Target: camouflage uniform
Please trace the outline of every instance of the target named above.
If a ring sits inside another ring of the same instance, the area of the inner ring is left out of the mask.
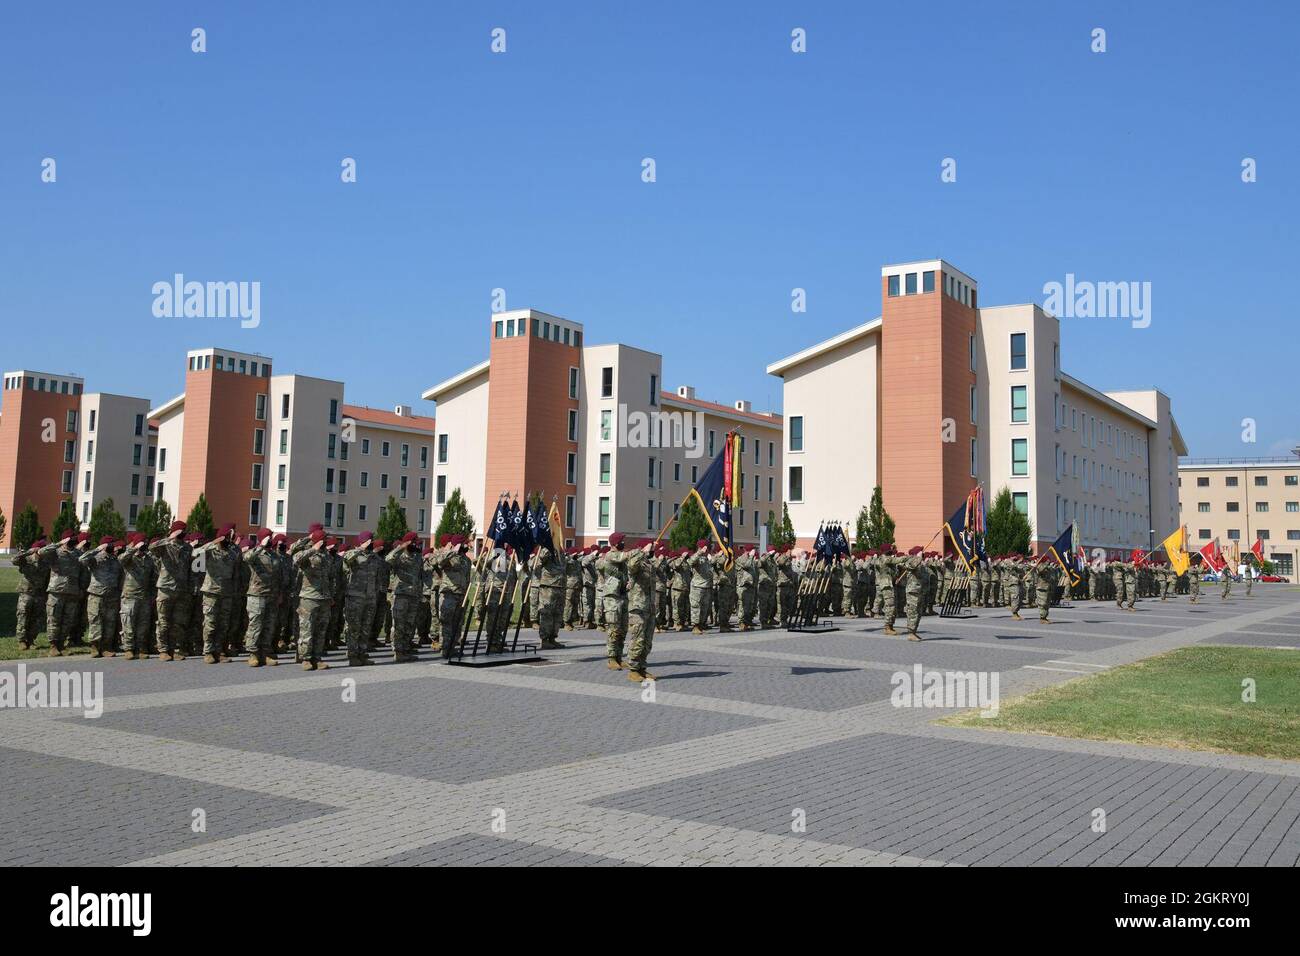
[[[918,632],[924,594],[928,584],[929,570],[920,554],[911,556],[902,563],[906,601],[905,607],[908,633],[914,638],[919,638]]]
[[[378,564],[380,559],[367,546],[350,549],[342,556],[345,576],[344,619],[343,638],[346,644],[349,663],[355,666],[369,663],[367,654],[377,603],[376,597]]]
[[[1040,622],[1047,622],[1050,608],[1052,593],[1056,583],[1056,567],[1046,561],[1040,561],[1035,567],[1037,606],[1040,614]]]
[[[776,612],[776,588],[777,570],[774,552],[768,551],[758,556],[756,563],[758,617],[759,628],[767,629],[775,626]]]
[[[582,575],[582,627],[593,628],[596,624],[596,590],[597,576],[595,566],[599,556],[596,551],[590,550],[580,558],[580,563]]]
[[[313,548],[310,537],[304,537],[295,542],[290,550],[295,568],[301,574],[298,604],[297,656],[304,670],[328,668],[321,661],[325,651],[325,640],[329,617],[332,568],[323,547],[319,549]]]
[[[566,630],[572,630],[580,624],[582,583],[582,571],[579,558],[575,548],[564,555],[565,575],[563,606],[563,622]]]
[[[774,565],[776,572],[777,617],[782,627],[792,623],[797,596],[797,575],[793,566],[793,555],[788,551],[782,551],[777,554],[774,560]]]
[[[273,549],[258,545],[246,550],[242,556],[242,565],[248,572],[246,607],[248,620],[242,648],[250,655],[250,665],[267,664],[276,662],[274,632],[280,583],[280,568],[278,559]]]
[[[421,598],[423,558],[413,542],[409,545],[395,545],[384,559],[390,571],[390,581],[392,628],[392,640],[396,661],[402,663],[414,659],[416,654],[414,638],[418,605]]]
[[[607,640],[606,644],[607,658],[612,661],[620,661],[629,618],[627,581],[626,554],[622,550],[612,549],[601,556],[597,566],[604,574],[604,586],[602,596],[605,612]]]
[[[395,548],[396,544],[390,544],[386,552],[380,556],[385,559],[378,562],[376,569],[376,606],[372,622],[371,647],[388,641],[391,610],[389,603],[390,568],[386,560],[387,554]]]
[[[1012,616],[1017,619],[1021,619],[1020,611],[1023,604],[1022,571],[1019,560],[1006,560],[1004,568],[1004,586]]]
[[[38,552],[40,560],[50,573],[47,589],[47,631],[53,656],[61,655],[67,638],[76,626],[82,593],[81,580],[80,551],[69,541],[48,544]]]
[[[736,557],[734,567],[737,595],[739,603],[739,630],[747,631],[754,628],[754,618],[757,602],[757,584],[758,560],[752,551],[745,550]]]
[[[692,572],[690,590],[690,602],[694,633],[701,633],[706,626],[713,599],[713,568],[708,552],[697,551],[687,560]]]
[[[460,552],[460,548],[453,544],[434,552],[431,556],[433,565],[441,572],[440,603],[440,622],[442,637],[441,653],[444,659],[450,659],[457,648],[459,641],[462,605],[470,583],[471,566],[468,558]]]
[[[552,547],[540,547],[529,560],[529,569],[537,581],[538,628],[542,647],[546,649],[561,647],[557,639],[564,607],[566,576],[564,556],[555,552]]]
[[[128,659],[140,659],[147,656],[151,645],[148,614],[149,594],[155,570],[154,559],[140,547],[128,547],[123,551],[120,561],[123,571],[123,586],[120,607],[120,619],[123,651]]]
[[[233,628],[238,585],[238,572],[241,566],[240,549],[221,537],[196,549],[206,571],[202,586],[203,604],[203,651],[206,662],[210,658],[215,662],[221,659]]]
[[[733,567],[728,569],[728,556],[720,551],[713,556],[712,562],[714,569],[714,605],[720,634],[731,631],[731,618],[736,608],[736,585]]]
[[[14,565],[21,574],[18,586],[17,619],[17,635],[20,647],[26,649],[32,647],[41,628],[50,574],[49,567],[40,561],[37,549],[29,548],[19,553],[14,559]]]
[[[189,544],[179,539],[163,538],[148,545],[149,554],[156,563],[157,577],[155,587],[156,616],[155,621],[155,646],[157,654],[180,655],[183,660],[186,651],[193,651],[193,647],[189,645],[188,634],[192,602],[191,594],[192,550]],[[149,650],[147,645],[136,648],[137,653],[144,655]]]
[[[487,579],[486,630],[489,651],[498,653],[504,651],[511,621],[518,580],[516,564],[512,556],[506,553],[504,549],[495,549],[486,569]]]
[[[627,665],[630,680],[654,679],[646,670],[647,659],[652,647],[655,628],[655,597],[653,560],[644,550],[638,549],[627,554],[625,567],[628,580],[627,611],[629,624],[628,629],[629,643]],[[614,659],[621,659],[623,651],[622,638],[609,656]]]
[[[116,648],[120,613],[120,594],[122,586],[122,568],[117,556],[107,547],[103,545],[81,555],[79,560],[82,566],[89,570],[91,576],[87,596],[90,643],[93,657],[113,656]]]
[[[896,616],[895,589],[897,566],[895,557],[883,553],[877,556],[875,563],[876,577],[876,586],[881,615],[884,620],[884,632],[889,633],[896,633],[894,627]]]

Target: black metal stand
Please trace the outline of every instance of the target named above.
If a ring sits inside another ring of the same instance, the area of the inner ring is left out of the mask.
[[[963,608],[967,606],[970,576],[965,574],[953,581],[946,594],[944,602],[940,610],[939,617],[944,618],[961,617]]]

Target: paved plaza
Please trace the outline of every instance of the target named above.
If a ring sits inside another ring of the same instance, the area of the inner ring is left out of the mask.
[[[98,720],[65,710],[0,710],[0,864],[155,865],[701,865],[1296,865],[1300,850],[1300,763],[934,725],[943,710],[895,708],[890,702],[892,674],[913,668],[998,672],[1003,699],[1196,642],[1300,649],[1300,587],[1258,584],[1253,598],[1141,601],[1135,613],[1089,602],[1053,611],[1054,626],[1011,621],[1007,609],[978,609],[962,620],[923,619],[923,643],[882,635],[880,621],[840,619],[835,633],[658,634],[650,664],[659,679],[652,695],[605,667],[602,633],[564,632],[568,647],[542,662],[482,669],[442,666],[423,649],[420,664],[395,665],[384,651],[377,667],[307,673],[299,669],[70,658],[24,662],[27,669],[103,671],[105,707]],[[1105,810],[1106,832],[1091,828],[1096,808]]]

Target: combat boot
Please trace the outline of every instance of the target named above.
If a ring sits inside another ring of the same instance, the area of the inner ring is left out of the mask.
[[[111,649],[103,651],[103,656],[107,658],[111,658],[115,657],[117,652]]]
[[[621,660],[617,658],[607,658],[607,669],[618,671],[624,669],[624,666]]]
[[[699,626],[695,626],[691,628],[691,633],[695,635],[703,635],[703,630]]]
[[[275,654],[273,653],[268,653],[263,656],[263,663],[267,666],[277,666],[279,662]]]
[[[540,647],[545,650],[550,650],[563,649],[566,645],[560,642],[553,640],[543,640]]]
[[[51,647],[48,653],[48,657],[59,657],[63,656],[63,651],[61,647]]]
[[[216,656],[211,654],[205,654],[202,661],[206,664],[215,664],[219,662]]]
[[[186,660],[186,655],[179,650],[175,650],[172,655],[172,660],[177,662]]]
[[[629,668],[627,675],[627,679],[632,682],[640,683],[644,681],[655,681],[656,679],[654,675],[646,670],[636,670]]]
[[[883,627],[882,633],[886,635],[897,635],[898,633],[894,627],[890,626]]]
[[[304,671],[310,671],[315,669],[315,665],[310,661],[302,661],[301,666]]]
[[[173,655],[167,652],[163,652],[158,655],[158,659],[163,662],[171,662],[173,659]],[[206,656],[205,659],[206,662]]]
[[[123,656],[124,660],[128,660],[133,661],[138,659],[136,652],[132,651],[126,651]]]
[[[91,652],[89,657],[95,658],[99,658],[103,656],[98,642],[90,642],[89,647]]]
[[[908,631],[908,641],[921,641],[922,639],[916,631]]]
[[[1018,612],[1012,612],[1011,619],[1019,621],[1024,619]]]
[[[250,667],[259,667],[263,666],[263,663],[257,654],[250,654],[247,664]]]

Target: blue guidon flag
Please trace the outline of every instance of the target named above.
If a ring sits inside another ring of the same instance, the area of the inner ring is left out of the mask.
[[[977,546],[974,533],[967,527],[967,501],[963,501],[949,519],[945,523],[944,528],[967,572],[973,574],[973,566],[977,560]]]
[[[731,558],[733,551],[733,532],[730,496],[724,492],[727,466],[728,468],[730,442],[724,442],[724,448],[714,459],[688,494],[686,498],[695,497],[709,523],[718,546]]]
[[[1074,547],[1074,527],[1073,522],[1049,548],[1049,552],[1065,572],[1071,586],[1077,585],[1081,579],[1078,570],[1078,554]]]

